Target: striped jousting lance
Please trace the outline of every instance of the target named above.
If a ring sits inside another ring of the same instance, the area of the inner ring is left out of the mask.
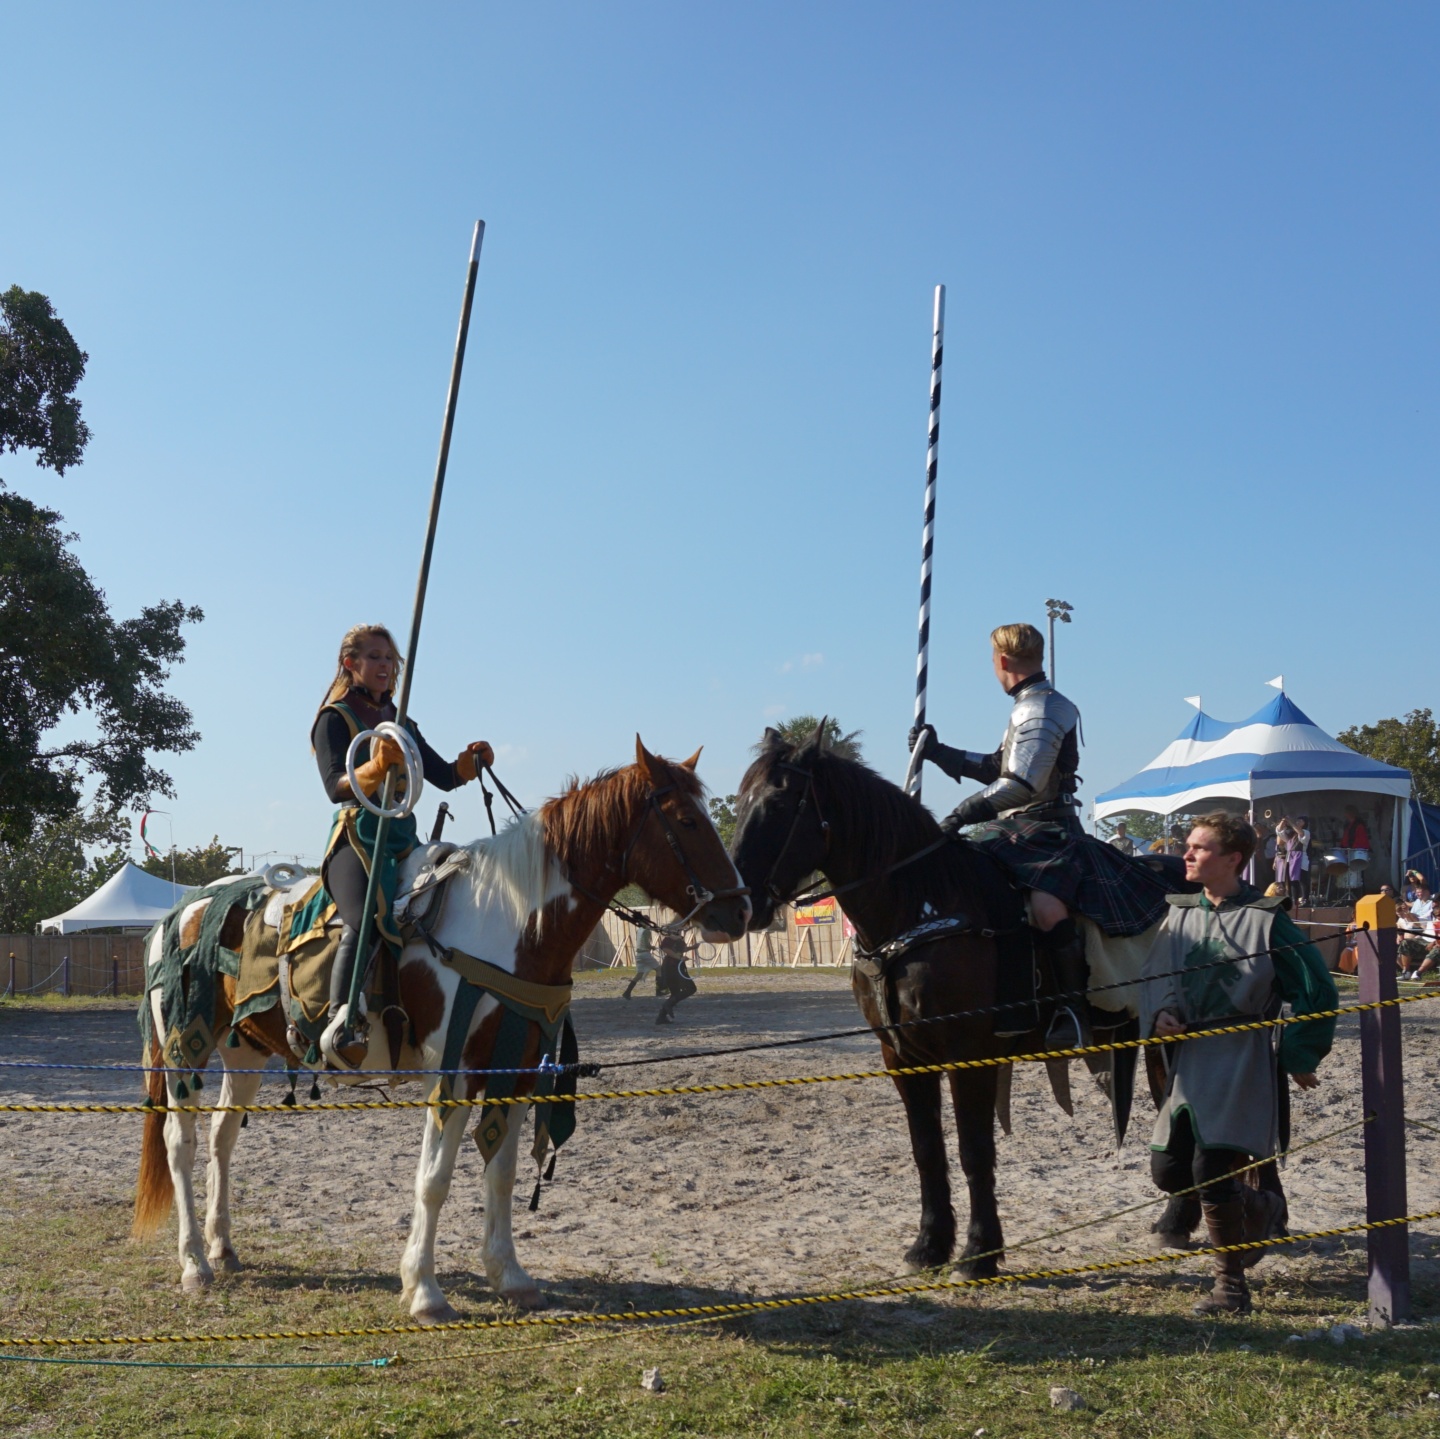
[[[931,370],[922,552],[914,724],[922,727],[926,720],[932,570],[940,424],[941,382],[944,334],[945,286],[937,284],[934,294]],[[922,786],[921,740],[910,758],[905,781],[905,791],[919,800]]]
[[[451,441],[485,227],[484,220],[477,220],[474,228],[434,480],[409,637],[408,662],[402,670],[395,723],[403,729],[406,720]],[[397,779],[395,768],[387,770],[383,788],[375,844],[369,869],[366,900],[348,998],[348,1016],[356,1015],[360,988],[364,980],[376,912],[381,865],[378,861],[386,844]]]

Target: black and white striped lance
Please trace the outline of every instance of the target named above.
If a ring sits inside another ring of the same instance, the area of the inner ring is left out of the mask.
[[[915,704],[915,725],[923,725],[926,717],[928,676],[928,658],[934,533],[940,426],[940,411],[944,332],[945,286],[937,285],[934,296],[931,367],[924,509]],[[912,761],[907,781],[907,790],[918,798],[921,791],[921,769]]]

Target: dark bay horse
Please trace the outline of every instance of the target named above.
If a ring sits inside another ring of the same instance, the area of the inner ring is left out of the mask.
[[[732,854],[754,905],[751,929],[765,928],[780,903],[794,896],[817,871],[835,888],[862,951],[874,950],[934,915],[966,914],[971,928],[918,946],[892,960],[878,981],[873,966],[858,965],[852,981],[858,1004],[879,1039],[887,1068],[1020,1053],[1042,1047],[1038,1034],[999,1040],[988,1015],[895,1029],[884,1026],[995,1005],[999,944],[1023,926],[1023,902],[992,860],[962,840],[941,844],[910,864],[900,864],[941,841],[939,825],[923,805],[863,764],[836,756],[815,737],[796,747],[769,728],[741,786]],[[1003,1238],[996,1202],[994,1129],[998,1067],[948,1073],[971,1214],[960,1265],[973,1278],[996,1274]],[[912,1270],[937,1266],[951,1259],[957,1236],[941,1117],[941,1075],[896,1076],[921,1182],[922,1206],[919,1233],[904,1258]]]

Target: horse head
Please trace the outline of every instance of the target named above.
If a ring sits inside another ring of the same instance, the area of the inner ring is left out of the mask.
[[[637,733],[634,775],[640,782],[640,808],[634,819],[635,828],[622,860],[622,879],[636,884],[680,916],[697,921],[704,939],[723,943],[744,936],[750,916],[749,896],[703,802],[703,787],[696,773],[700,750],[683,762],[669,761],[648,751]]]
[[[743,777],[738,797],[736,830],[731,850],[742,881],[750,888],[753,913],[750,928],[760,930],[771,924],[777,906],[793,896],[824,864],[829,844],[829,825],[822,814],[816,790],[815,770],[825,756],[825,720],[801,745],[786,740],[775,728],[767,728],[757,750],[757,757]]]

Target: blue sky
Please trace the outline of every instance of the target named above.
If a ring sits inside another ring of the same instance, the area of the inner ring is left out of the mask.
[[[501,776],[529,802],[632,752],[634,732],[672,756],[706,745],[701,774],[728,792],[767,720],[830,710],[898,777],[912,699],[931,289],[949,287],[930,708],[943,739],[981,749],[999,740],[1007,704],[987,669],[987,631],[1069,599],[1058,677],[1086,716],[1085,796],[1125,778],[1181,729],[1191,693],[1228,719],[1259,707],[1272,674],[1327,729],[1435,704],[1435,566],[1428,555],[1437,433],[1437,126],[1440,13],[1419,4],[853,4],[5,5],[0,124],[0,281],[46,292],[91,357],[81,395],[95,436],[83,466],[60,480],[10,456],[0,477],[61,511],[118,614],[173,596],[206,609],[172,689],[194,709],[204,744],[173,761],[175,839],[317,855],[329,820],[306,738],[342,630],[361,617],[407,628],[471,223],[489,224],[413,709],[442,751],[483,735],[499,747]],[[458,800],[459,834],[483,827],[474,789]],[[960,791],[936,774],[926,798],[948,808]]]

